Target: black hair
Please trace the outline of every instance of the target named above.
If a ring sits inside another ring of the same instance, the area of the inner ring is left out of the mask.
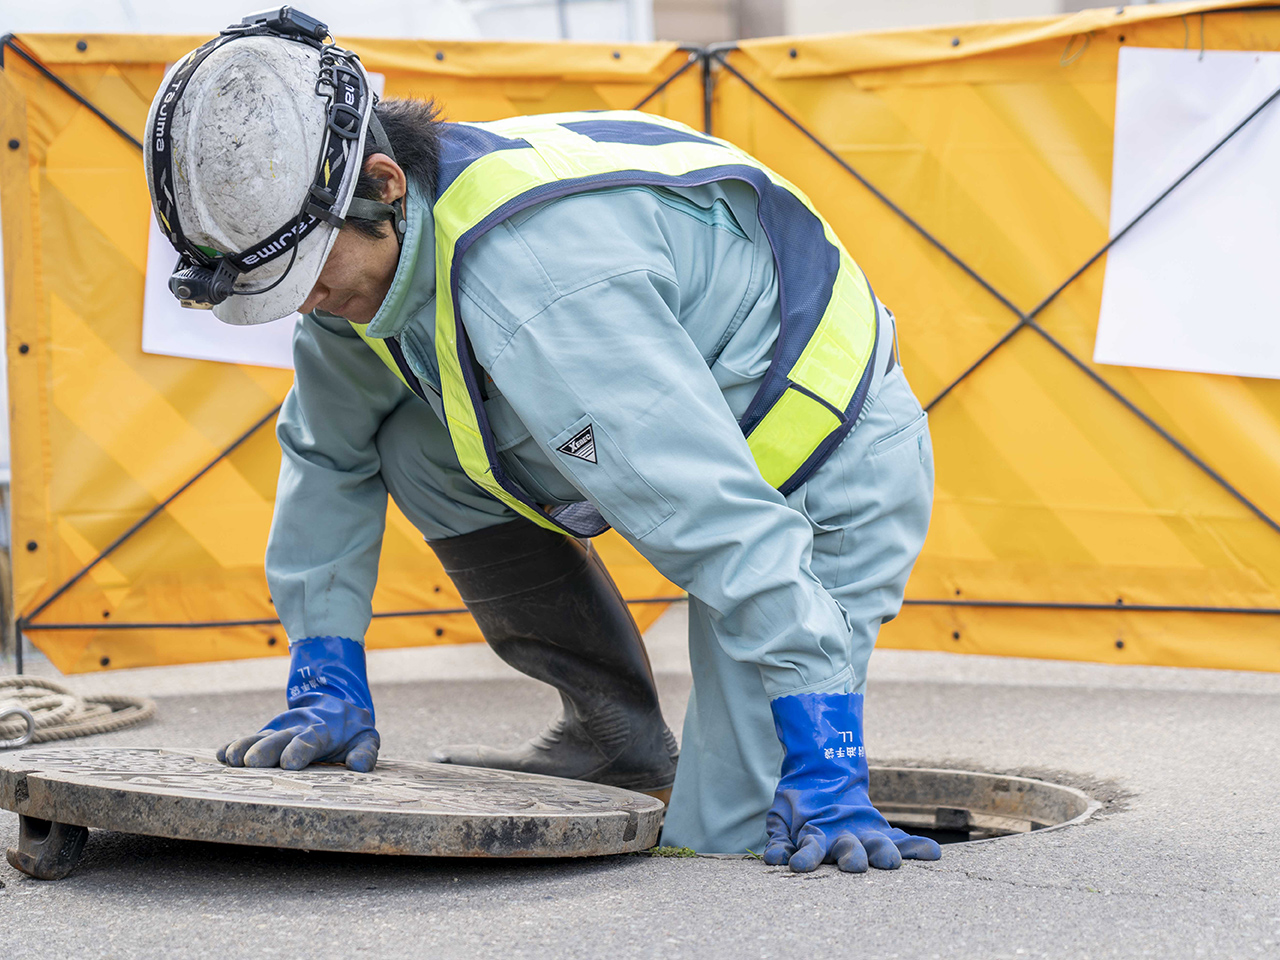
[[[430,196],[434,191],[439,160],[439,108],[434,100],[390,99],[378,102],[374,109],[390,144],[396,162],[418,189]],[[387,181],[361,170],[353,196],[380,202]],[[345,224],[367,236],[378,240],[386,236],[387,221],[348,217]],[[372,136],[366,135],[362,165],[378,150]]]

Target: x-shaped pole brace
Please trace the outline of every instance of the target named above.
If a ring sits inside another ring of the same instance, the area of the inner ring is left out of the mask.
[[[1272,529],[1280,534],[1280,524],[1221,474],[1049,332],[1038,322],[1037,317],[1072,284],[1209,159],[1280,96],[1279,86],[1057,287],[1029,311],[1024,311],[829,146],[728,61],[725,50],[713,49],[708,54],[726,71],[735,77],[816,146],[1017,318],[1016,323],[981,355],[924,406],[930,411],[1022,330],[1029,329],[1045,340],[1059,353]]]

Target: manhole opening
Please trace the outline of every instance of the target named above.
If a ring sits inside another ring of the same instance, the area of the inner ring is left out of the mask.
[[[1026,834],[1082,822],[1101,805],[1078,789],[1028,778],[955,770],[872,766],[870,770],[870,798],[891,824],[913,834],[929,837],[940,843],[973,842]]]

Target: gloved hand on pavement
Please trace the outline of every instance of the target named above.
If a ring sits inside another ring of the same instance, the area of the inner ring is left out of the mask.
[[[913,836],[891,826],[871,803],[868,794],[869,774],[863,745],[862,694],[804,694],[777,698],[771,702],[775,728],[785,750],[781,779],[766,821],[768,841],[762,858],[770,865],[788,864],[795,873],[813,871],[822,863],[835,862],[841,871],[860,873],[871,867],[896,870],[904,859],[937,860],[942,855],[939,845],[931,839]]]
[[[231,766],[270,767],[299,770],[314,762],[339,762],[356,772],[370,772],[376,765],[380,739],[375,727],[374,709],[368,687],[363,645],[347,638],[319,637],[301,640],[290,645],[291,669],[287,692],[288,710],[267,723],[259,733],[235,740],[218,751],[216,759]]]

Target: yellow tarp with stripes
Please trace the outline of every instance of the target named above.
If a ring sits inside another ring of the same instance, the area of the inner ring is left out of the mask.
[[[0,151],[0,208],[3,212],[12,431],[15,609],[32,620],[26,635],[65,672],[282,654],[286,640],[273,615],[262,566],[280,459],[271,417],[222,460],[218,455],[281,402],[293,376],[287,371],[142,354],[141,323],[149,206],[140,150],[10,49],[0,76],[0,143],[17,143]],[[556,47],[395,42],[356,45],[371,70],[386,74],[386,96],[437,96],[455,119],[495,119],[525,112],[631,107],[688,58],[669,44],[630,48],[576,46],[570,54]],[[206,37],[25,36],[14,42],[135,138],[142,137],[146,111],[166,67]],[[370,648],[480,640],[469,614],[412,615],[423,611],[462,610],[457,593],[413,526],[392,505],[382,553]],[[626,598],[643,600],[680,594],[615,534],[596,541]],[[86,565],[214,460],[218,461],[53,602],[31,615]],[[663,605],[644,602],[631,607],[642,627],[655,620]],[[681,96],[695,106],[697,91],[672,90],[660,103],[676,112]],[[226,621],[268,621],[232,627]]]
[[[1003,655],[1280,670],[1280,614],[1280,598],[1280,532],[1260,515],[1280,515],[1280,383],[1091,364],[1105,264],[1101,257],[931,409],[938,473],[934,521],[902,615],[883,630],[882,645]],[[745,148],[809,195],[898,318],[902,358],[918,396],[931,402],[1106,243],[1117,57],[1120,46],[1280,50],[1280,11],[1198,3],[1109,8],[1061,18],[908,32],[746,42],[712,65],[713,93],[706,113],[699,65],[670,82],[644,108],[712,131]],[[15,606],[26,617],[275,407],[288,387],[288,372],[141,354],[141,308],[149,210],[139,150],[10,49],[0,82],[0,156],[12,414]],[[65,671],[277,654],[285,639],[272,623],[182,629],[183,624],[272,619],[261,564],[279,460],[269,419],[33,618],[27,634]],[[390,96],[436,96],[452,119],[493,119],[525,113],[632,107],[690,59],[671,44],[628,46],[353,41]],[[14,42],[136,138],[165,66],[204,38],[24,36]],[[371,647],[476,640],[467,615],[403,616],[416,611],[458,609],[457,596],[412,527],[392,509],[381,566]],[[601,546],[627,598],[668,597],[674,590],[612,534]],[[1254,504],[1254,511],[1169,443],[1181,443]],[[660,607],[636,605],[643,622]]]

